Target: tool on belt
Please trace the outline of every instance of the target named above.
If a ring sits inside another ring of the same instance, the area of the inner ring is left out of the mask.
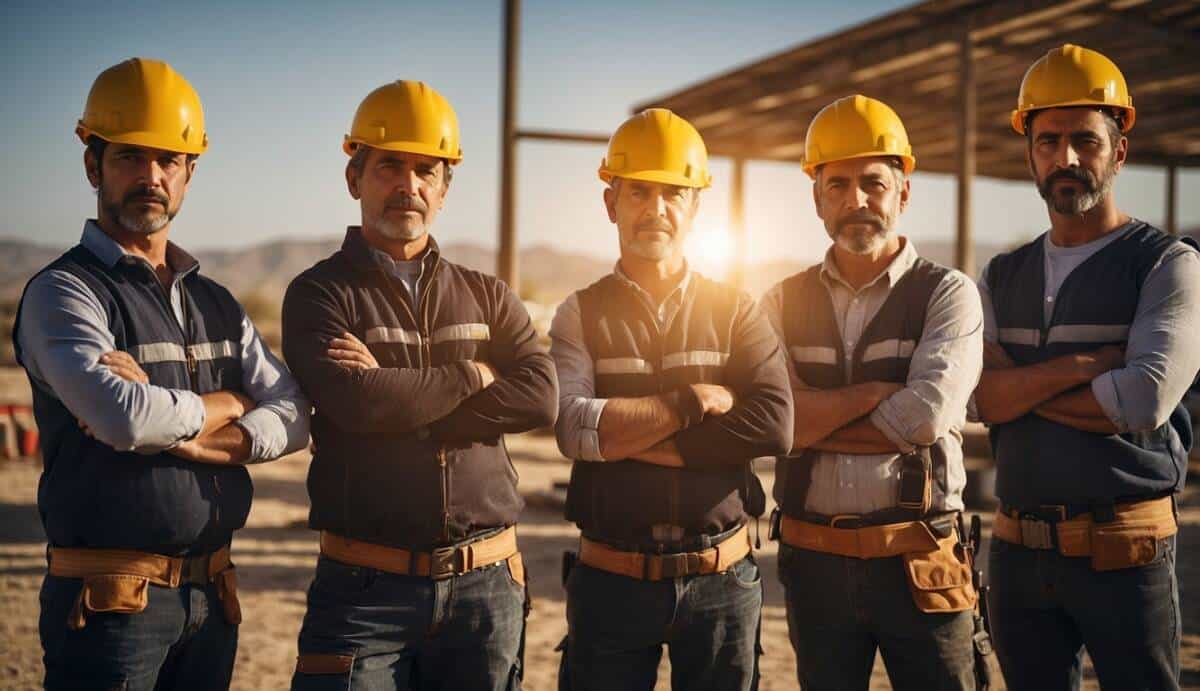
[[[1090,557],[1093,570],[1104,571],[1134,567],[1152,562],[1157,557],[1165,539],[1178,531],[1173,496],[1133,502],[1086,505],[1047,505],[1032,509],[1001,507],[994,518],[993,533],[995,538],[1036,550],[1054,550],[1067,557]]]
[[[135,614],[144,611],[148,604],[150,585],[175,589],[185,585],[216,585],[226,621],[235,626],[242,622],[235,569],[230,559],[228,546],[209,554],[184,557],[172,557],[140,551],[79,548],[63,548],[50,546],[48,550],[49,572],[51,576],[82,579],[83,583],[69,617],[68,624],[72,630],[84,629],[88,614],[111,613]]]
[[[431,552],[420,552],[370,543],[322,531],[320,539],[320,547],[322,555],[340,562],[401,575],[427,577],[438,580],[466,574],[471,571],[501,562],[507,562],[514,579],[524,586],[525,574],[520,553],[517,548],[516,527],[512,526],[486,538],[467,543],[435,549]]]
[[[977,568],[977,557],[981,549],[981,521],[978,515],[972,515],[969,532],[964,530],[962,515],[958,515],[959,533],[968,556],[972,574],[972,584],[978,595],[977,605],[973,613],[974,632],[973,637],[974,665],[977,691],[1003,691],[1006,686],[991,637],[991,629],[987,598],[990,587],[986,584],[982,569]]]
[[[562,568],[564,585],[571,570],[577,562],[594,568],[636,579],[654,581],[686,576],[723,573],[752,552],[749,529],[744,523],[729,534],[727,538],[712,547],[698,551],[660,554],[620,550],[604,543],[581,537],[580,553],[564,552]]]

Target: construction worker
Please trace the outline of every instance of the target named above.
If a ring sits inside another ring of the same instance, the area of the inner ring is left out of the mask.
[[[552,351],[561,383],[557,435],[560,451],[574,460],[565,515],[583,531],[578,561],[566,579],[568,631],[560,671],[561,689],[654,689],[663,642],[669,646],[674,689],[752,689],[757,684],[762,583],[752,552],[747,520],[764,512],[765,497],[749,461],[791,447],[792,417],[785,362],[769,323],[746,294],[690,271],[682,250],[698,209],[701,190],[710,185],[705,145],[692,125],[666,109],[648,109],[628,119],[612,136],[599,170],[609,220],[617,226],[621,254],[613,273],[569,297],[558,309],[551,328]]]
[[[309,476],[310,526],[320,532],[321,551],[300,635],[293,689],[519,689],[528,598],[515,525],[523,504],[502,436],[554,424],[556,384],[552,361],[541,345],[522,302],[502,281],[444,260],[430,232],[451,186],[452,166],[462,161],[457,117],[445,97],[419,81],[394,81],[371,92],[360,104],[342,148],[351,156],[344,171],[350,195],[361,203],[361,225],[348,228],[341,250],[302,273],[290,284],[283,306],[284,354],[316,408],[313,426],[315,452]]]
[[[982,317],[978,294],[967,276],[920,257],[912,241],[898,234],[895,227],[908,204],[915,159],[902,121],[887,104],[856,94],[832,102],[817,114],[806,132],[804,169],[813,180],[813,204],[832,242],[822,262],[777,284],[764,296],[763,305],[791,358],[796,421],[793,455],[779,459],[773,493],[779,506],[771,530],[780,540],[779,567],[800,685],[807,691],[868,688],[877,648],[881,652],[894,689],[974,689],[973,610],[976,600],[968,560],[956,529],[965,481],[961,433],[968,399],[980,372]]]
[[[1077,689],[1083,646],[1087,646],[1102,688],[1178,688],[1180,621],[1176,582],[1173,495],[1182,490],[1192,436],[1189,417],[1180,402],[1200,367],[1200,258],[1192,248],[1118,208],[1112,186],[1127,157],[1135,112],[1125,80],[1116,65],[1098,52],[1065,44],[1036,61],[1024,76],[1011,125],[1026,138],[1030,172],[1048,210],[1051,230],[1026,245],[992,259],[979,280],[986,320],[984,373],[974,396],[979,417],[990,425],[991,443],[997,462],[996,493],[1002,504],[995,518],[989,557],[993,629],[1001,664],[1010,689]]]
[[[200,99],[186,79],[164,62],[136,57],[104,70],[95,80],[76,132],[85,145],[85,174],[97,193],[97,218],[86,221],[80,242],[33,277],[24,291],[14,331],[15,354],[30,380],[44,463],[39,489],[39,509],[47,536],[49,571],[42,585],[40,628],[48,688],[225,689],[230,684],[240,616],[229,546],[233,531],[245,524],[253,488],[244,464],[271,460],[307,444],[310,407],[293,378],[265,345],[245,312],[225,288],[198,273],[197,260],[167,238],[208,140]]]

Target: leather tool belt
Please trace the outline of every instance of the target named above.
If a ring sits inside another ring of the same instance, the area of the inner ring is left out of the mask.
[[[1066,557],[1091,557],[1093,569],[1101,571],[1133,567],[1154,561],[1160,541],[1175,534],[1178,530],[1172,497],[1162,497],[1156,499],[1092,507],[1091,511],[1076,513],[1063,505],[1049,505],[1030,510],[1005,507],[996,513],[992,534],[998,539],[1035,550],[1054,550]]]
[[[76,630],[84,628],[88,613],[119,613],[132,614],[144,611],[148,603],[148,585],[176,588],[186,585],[205,585],[215,582],[227,622],[235,626],[242,621],[237,592],[236,572],[230,558],[228,546],[209,554],[184,557],[172,557],[140,551],[52,547],[48,548],[49,572],[52,576],[83,579],[83,585],[70,615],[69,626]]]
[[[343,563],[375,569],[395,574],[425,577],[440,580],[465,574],[473,570],[507,560],[514,569],[514,577],[523,580],[523,568],[519,568],[520,556],[517,548],[516,529],[513,525],[494,535],[477,541],[436,549],[431,552],[418,552],[370,543],[321,531],[320,548],[323,555]]]
[[[663,554],[621,551],[603,543],[582,537],[578,561],[590,567],[641,580],[655,581],[685,576],[722,573],[752,552],[749,529],[743,524],[725,539],[712,547],[698,551]]]
[[[857,524],[858,516],[834,516],[827,526],[782,515],[779,527],[780,540],[791,547],[861,559],[890,557],[912,552],[936,550],[940,540],[951,534],[953,529],[954,513],[926,520],[910,521],[850,528],[837,527],[839,523]]]

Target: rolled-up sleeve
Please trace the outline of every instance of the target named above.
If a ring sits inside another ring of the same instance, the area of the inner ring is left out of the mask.
[[[931,296],[920,340],[915,346],[905,387],[882,402],[870,415],[870,421],[903,451],[911,451],[914,447],[930,445],[954,428],[964,425],[968,399],[978,383],[982,367],[983,339],[983,315],[979,294],[973,283],[962,273],[955,271],[945,277]]]
[[[1200,366],[1200,254],[1181,243],[1165,255],[1158,265],[1150,272],[1142,287],[1126,347],[1124,367],[1112,370],[1093,379],[1091,386],[1098,403],[1120,432],[1146,432],[1163,425],[1195,379]]]
[[[102,355],[117,349],[109,328],[106,310],[86,284],[69,272],[53,270],[42,273],[31,281],[24,295],[18,334],[22,363],[37,386],[56,398],[101,441],[117,450],[149,454],[158,453],[198,434],[206,421],[203,400],[193,392],[128,381],[116,375],[98,361]]]
[[[598,428],[606,399],[595,397],[594,362],[584,342],[582,320],[577,294],[572,294],[558,307],[550,329],[551,353],[556,367],[559,385],[559,409],[555,429],[560,453],[569,458],[586,461],[602,461]]]
[[[273,354],[263,341],[260,334],[248,316],[243,316],[242,324],[241,351],[242,384],[244,393],[257,403],[256,407],[240,418],[237,423],[249,436],[251,447],[248,462],[272,460],[305,447],[308,441],[311,404],[301,391],[298,383],[281,361]]]

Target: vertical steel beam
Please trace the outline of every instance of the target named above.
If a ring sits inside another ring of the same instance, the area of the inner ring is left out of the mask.
[[[957,224],[955,262],[958,269],[970,276],[974,276],[975,262],[971,223],[971,188],[976,168],[977,111],[976,100],[976,72],[972,53],[973,47],[970,35],[970,23],[968,19],[962,28],[959,51],[960,66],[959,83],[960,107],[957,137],[958,168],[957,173]]]
[[[730,259],[727,281],[740,288],[744,285],[747,255],[747,231],[745,221],[745,158],[733,158],[732,163],[730,188],[729,227],[733,255]]]
[[[497,260],[497,275],[515,291],[519,291],[519,270],[515,221],[516,217],[516,148],[518,71],[520,15],[520,0],[505,0],[505,8],[504,65],[503,65],[500,181],[499,248]]]
[[[1166,169],[1166,209],[1165,220],[1166,232],[1176,236],[1179,232],[1177,216],[1178,168],[1177,164],[1169,163]]]

